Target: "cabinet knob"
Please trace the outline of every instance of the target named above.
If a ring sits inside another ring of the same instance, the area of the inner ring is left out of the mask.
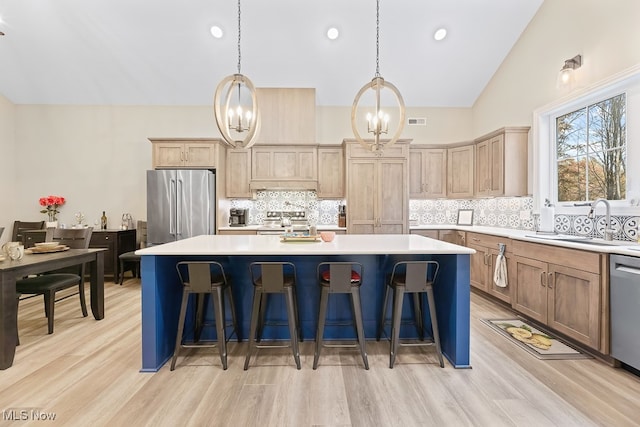
[[[552,273],[548,273],[548,280],[547,285],[549,288],[553,288],[553,275]]]
[[[546,274],[543,270],[540,274],[540,283],[542,287],[546,286],[545,281]]]

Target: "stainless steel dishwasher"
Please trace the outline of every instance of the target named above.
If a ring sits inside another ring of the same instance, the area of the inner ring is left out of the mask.
[[[614,358],[640,371],[640,258],[636,257],[619,255],[610,255],[610,296],[611,328],[611,353]]]

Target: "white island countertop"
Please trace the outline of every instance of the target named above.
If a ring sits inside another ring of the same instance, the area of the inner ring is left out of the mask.
[[[203,235],[137,250],[135,254],[142,255],[293,255],[338,255],[361,254],[469,254],[476,253],[473,249],[417,235],[407,234],[381,235],[341,235],[337,234],[332,242],[315,241],[305,242],[281,242],[280,236],[268,235]]]

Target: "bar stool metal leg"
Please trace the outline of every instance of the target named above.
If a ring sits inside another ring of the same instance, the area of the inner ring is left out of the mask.
[[[248,370],[251,355],[253,348],[255,345],[256,335],[260,313],[261,301],[263,297],[261,289],[257,287],[254,287],[253,304],[250,325],[250,329],[248,341],[248,348],[245,360],[244,370]]]
[[[215,309],[215,316],[216,328],[219,352],[220,357],[223,368],[223,370],[227,370],[227,350],[226,345],[225,322],[225,310],[223,296],[223,289],[217,286],[211,294]]]
[[[353,287],[351,291],[351,299],[353,311],[354,321],[355,319],[357,337],[359,346],[365,369],[369,369],[368,359],[366,351],[366,346],[363,326],[361,305],[359,287]]]
[[[393,369],[399,345],[399,338],[401,323],[402,311],[402,307],[404,295],[404,286],[395,286],[394,289],[392,315],[391,341],[390,348],[390,360],[389,367]]]
[[[380,341],[385,326],[387,310],[389,295],[391,291],[390,287],[387,285],[385,285],[385,295],[383,303],[381,319],[380,320],[379,326],[377,332],[376,341]]]
[[[189,292],[185,287],[183,293],[180,312],[179,316],[179,320],[175,347],[170,369],[172,371],[174,370],[179,351],[181,347],[182,335],[183,333],[187,306],[188,302]]]
[[[290,334],[293,354],[297,369],[300,370],[301,368],[298,341],[298,328],[296,320],[296,310],[294,294],[294,290],[290,287],[286,287],[286,299],[287,311],[289,320],[288,323]]]
[[[316,335],[315,351],[314,355],[313,370],[317,369],[320,354],[323,343],[323,336],[326,318],[326,314],[328,302],[329,290],[327,287],[322,287],[321,291],[320,306],[319,305],[318,323]]]

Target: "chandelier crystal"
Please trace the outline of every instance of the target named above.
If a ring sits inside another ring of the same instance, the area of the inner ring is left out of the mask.
[[[376,0],[376,72],[374,78],[360,89],[355,98],[352,106],[351,115],[351,124],[356,140],[367,149],[381,154],[385,146],[389,146],[395,143],[399,138],[404,128],[405,114],[405,107],[403,99],[398,89],[391,83],[387,81],[380,75],[379,66],[379,6],[380,0]],[[389,134],[389,128],[390,116],[388,112],[383,111],[381,101],[381,96],[386,88],[391,93],[397,104],[398,112],[398,122],[395,133],[389,138],[382,139],[382,136]],[[358,129],[359,125],[362,121],[362,117],[358,115],[359,104],[363,95],[369,91],[372,89],[375,101],[373,112],[369,111],[365,116],[367,127],[367,134],[373,135],[373,139],[367,139],[363,138]]]
[[[249,148],[255,143],[260,127],[260,118],[255,87],[249,78],[241,74],[241,13],[240,0],[238,0],[238,42],[237,46],[238,54],[237,73],[226,77],[218,84],[214,97],[214,113],[217,125],[222,137],[227,144],[235,148]]]

